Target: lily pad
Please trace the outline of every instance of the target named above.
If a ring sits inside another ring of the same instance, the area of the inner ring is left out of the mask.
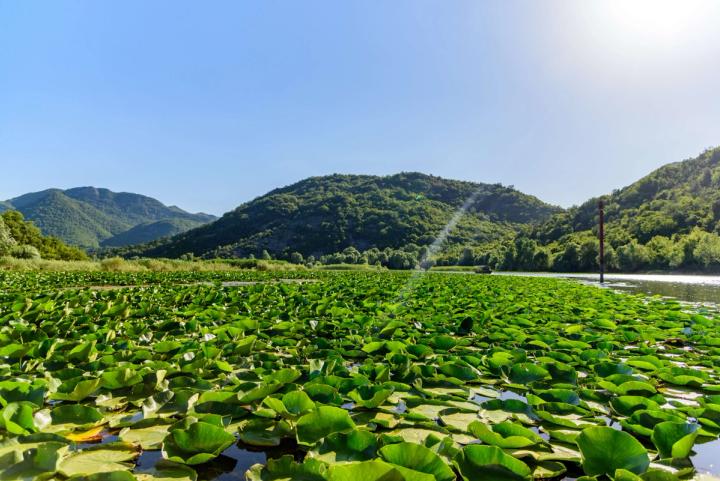
[[[424,473],[433,475],[437,481],[451,481],[455,479],[455,475],[448,465],[435,453],[426,447],[418,444],[404,442],[402,443],[392,444],[385,446],[379,450],[380,456],[389,463]]]
[[[204,463],[218,456],[235,441],[235,437],[230,434],[220,427],[201,421],[192,423],[189,427],[171,430],[164,440],[162,446],[163,457],[172,461],[191,465]]]
[[[576,441],[582,455],[582,465],[586,474],[591,476],[604,474],[613,475],[617,469],[624,469],[639,475],[648,470],[650,462],[647,451],[631,434],[608,427],[591,427],[583,430]]]
[[[462,451],[456,456],[453,462],[464,481],[473,481],[477,479],[484,479],[492,481],[518,481],[531,479],[532,471],[525,463],[503,452],[503,450],[495,446],[475,445],[464,446]]]
[[[302,444],[311,445],[328,435],[335,432],[349,431],[356,426],[345,409],[330,406],[321,406],[313,411],[299,418],[297,422],[297,441]]]

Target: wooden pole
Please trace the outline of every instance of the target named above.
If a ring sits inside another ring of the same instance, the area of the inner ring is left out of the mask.
[[[604,204],[603,200],[598,201],[599,215],[599,257],[600,279],[600,283],[604,283],[605,263],[605,245],[604,220]]]

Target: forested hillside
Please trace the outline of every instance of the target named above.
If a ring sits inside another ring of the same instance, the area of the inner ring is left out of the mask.
[[[403,173],[384,177],[361,175],[335,175],[309,178],[274,191],[241,205],[214,222],[194,227],[207,219],[135,194],[116,194],[100,189],[50,190],[13,199],[8,203],[21,210],[30,209],[41,225],[86,246],[96,236],[104,236],[99,243],[125,256],[175,257],[257,257],[286,259],[298,263],[347,264],[369,264],[411,269],[424,260],[426,265],[485,265],[504,270],[595,271],[598,265],[597,214],[598,197],[564,211],[507,186],[450,180],[417,173]],[[663,166],[635,183],[604,196],[607,240],[606,261],[609,271],[667,270],[720,272],[720,149],[710,149],[695,158]],[[429,248],[465,203],[465,210],[438,250],[429,256]],[[172,215],[176,216],[133,224],[144,219]]]
[[[696,158],[666,165],[628,186],[603,197],[605,203],[607,248],[606,260],[610,269],[623,271],[650,270],[720,270],[720,157],[720,147],[706,151]],[[521,236],[511,243],[507,243],[484,260],[495,261],[498,267],[508,269],[552,269],[560,271],[586,271],[596,269],[598,252],[597,229],[599,198],[593,198],[581,205],[556,214],[548,221],[535,226],[529,234]]]
[[[174,257],[189,253],[202,256],[258,256],[264,251],[273,256],[288,257],[294,252],[296,256],[318,258],[350,249],[354,252],[389,249],[416,252],[420,247],[429,245],[461,206],[472,197],[466,213],[447,238],[447,245],[456,250],[465,245],[484,245],[512,238],[535,222],[546,220],[560,209],[509,187],[451,180],[417,173],[404,173],[385,177],[358,175],[336,175],[309,178],[287,187],[274,190],[231,211],[215,222],[192,230],[136,252],[143,255]]]
[[[181,232],[214,220],[216,217],[206,214],[192,214],[174,206],[169,207],[152,198],[132,193],[116,193],[109,190],[90,187],[81,187],[66,190],[52,189],[26,194],[0,203],[0,210],[17,210],[30,220],[46,235],[57,237],[70,244],[88,248],[96,248],[103,245],[113,246],[142,243]]]

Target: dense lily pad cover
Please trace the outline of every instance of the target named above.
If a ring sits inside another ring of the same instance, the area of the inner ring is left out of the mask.
[[[225,272],[221,273],[0,273],[0,479],[197,480],[239,469],[242,453],[264,452],[267,462],[235,474],[254,480],[522,480],[570,477],[670,480],[694,476],[691,460],[695,443],[713,441],[720,432],[720,329],[716,312],[699,307],[692,312],[670,299],[647,299],[554,279],[442,274]]]

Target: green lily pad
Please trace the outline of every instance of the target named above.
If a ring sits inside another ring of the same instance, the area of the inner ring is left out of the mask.
[[[315,410],[299,418],[297,422],[297,439],[300,444],[311,445],[328,435],[335,432],[349,431],[356,426],[345,409],[330,406],[320,406]]]
[[[531,469],[523,462],[503,452],[503,450],[495,446],[475,445],[470,445],[464,447],[452,461],[464,481],[473,481],[477,479],[485,479],[491,481],[513,481],[528,480],[532,475]]]
[[[404,442],[402,443],[392,444],[385,446],[379,450],[380,456],[389,463],[424,473],[433,475],[437,481],[451,481],[455,479],[455,475],[448,465],[435,453],[426,447],[418,444]]]
[[[75,452],[63,459],[59,466],[58,472],[67,477],[78,475],[84,476],[115,471],[129,471],[132,467],[131,461],[138,457],[140,453],[135,446],[125,443],[118,442],[98,445]]]
[[[302,463],[297,463],[291,455],[285,455],[278,459],[268,459],[267,465],[255,464],[244,474],[247,481],[327,481],[327,468],[325,464],[319,461],[312,459],[307,459]]]
[[[431,475],[393,465],[380,460],[367,461],[332,465],[329,470],[328,481],[435,481],[435,477]]]
[[[96,409],[92,407],[76,404],[67,405],[63,404],[53,408],[50,412],[51,419],[53,424],[63,424],[86,425],[97,423],[103,420],[103,415]]]
[[[668,421],[655,424],[651,437],[662,458],[687,458],[690,454],[693,446],[697,437],[700,426],[698,424],[678,423]]]
[[[235,437],[230,434],[220,427],[206,422],[198,421],[191,424],[186,428],[171,429],[162,444],[163,457],[172,461],[191,465],[204,463],[218,456],[228,447],[235,442]]]
[[[124,442],[139,445],[145,450],[159,449],[163,441],[167,435],[171,424],[161,418],[155,418],[141,421],[135,424],[131,427],[127,427],[122,429],[119,434],[119,439]]]
[[[356,429],[346,433],[333,433],[324,438],[322,443],[310,452],[313,458],[329,463],[349,461],[363,461],[372,459],[377,457],[377,451],[378,443],[375,435],[369,431],[360,429]]]
[[[617,469],[623,469],[640,475],[648,469],[650,462],[647,451],[633,436],[625,432],[616,430],[609,427],[591,427],[583,430],[576,441],[582,455],[582,463],[583,469],[587,475],[613,475]]]
[[[0,427],[12,434],[21,435],[29,434],[37,430],[33,414],[33,404],[28,402],[13,402],[8,404],[2,409],[0,409]]]
[[[476,421],[469,425],[469,431],[485,444],[496,446],[505,449],[514,449],[525,448],[543,442],[542,438],[532,431],[528,429],[510,422],[503,422],[498,424],[492,425],[492,431],[486,424]]]
[[[272,419],[254,418],[242,424],[239,431],[239,437],[242,442],[254,446],[263,446],[267,447],[280,445],[283,439],[290,437],[293,433],[291,428],[286,421],[282,420],[278,421]]]
[[[138,481],[197,481],[197,474],[195,470],[185,465],[162,459],[160,459],[150,470],[136,471],[135,475]]]

